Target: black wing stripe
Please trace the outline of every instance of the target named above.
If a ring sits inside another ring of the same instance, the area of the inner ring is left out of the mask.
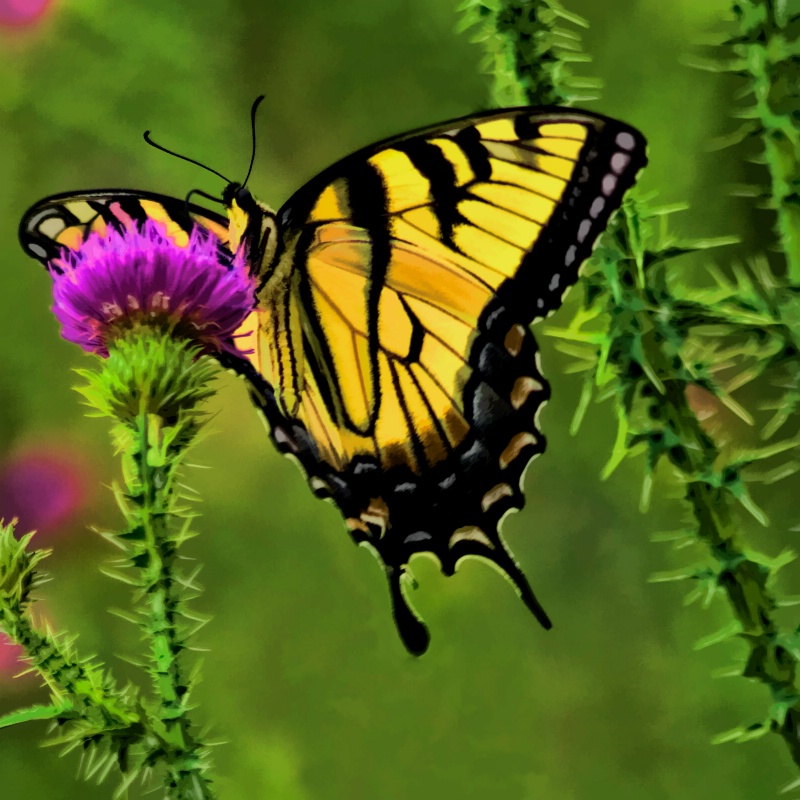
[[[408,354],[401,360],[407,363],[418,361],[426,333],[426,329],[422,324],[418,317],[409,306],[403,293],[397,292],[397,296],[412,325],[412,332],[410,340]]]
[[[458,250],[453,240],[453,227],[465,220],[457,210],[458,201],[463,198],[463,191],[458,187],[454,166],[438,146],[422,139],[412,139],[397,146],[397,150],[406,154],[416,169],[429,181],[433,210],[438,220],[443,241],[453,249]]]
[[[367,296],[367,337],[369,345],[370,366],[376,399],[367,430],[360,430],[350,421],[351,428],[362,434],[371,433],[378,415],[380,400],[380,385],[378,365],[379,322],[378,317],[379,302],[392,254],[390,232],[387,225],[387,195],[381,174],[375,167],[367,162],[354,162],[345,175],[348,188],[348,199],[354,225],[367,231],[371,240],[371,258]],[[321,338],[322,331],[316,331]]]
[[[488,151],[481,143],[480,134],[474,126],[470,126],[459,131],[454,137],[455,141],[461,148],[468,160],[476,181],[488,181],[491,177],[491,168]]]

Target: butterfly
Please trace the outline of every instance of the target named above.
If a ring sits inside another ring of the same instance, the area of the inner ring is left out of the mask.
[[[524,106],[481,113],[415,131],[371,145],[335,163],[300,188],[276,214],[238,183],[229,183],[222,195],[227,217],[184,200],[142,191],[102,190],[55,195],[36,203],[22,218],[19,237],[26,252],[46,265],[81,245],[91,233],[156,221],[178,243],[197,225],[216,238],[221,254],[242,253],[258,282],[254,354],[247,359],[221,353],[220,361],[246,378],[253,401],[266,418],[275,447],[301,464],[314,494],[335,501],[354,540],[376,553],[388,578],[394,618],[404,645],[415,655],[428,649],[429,632],[408,601],[402,578],[414,553],[433,554],[448,576],[464,556],[483,557],[502,571],[545,629],[552,625],[499,532],[504,515],[523,506],[522,478],[528,463],[546,448],[537,417],[550,392],[529,325],[557,309],[596,240],[646,161],[644,136],[621,121],[569,108]]]

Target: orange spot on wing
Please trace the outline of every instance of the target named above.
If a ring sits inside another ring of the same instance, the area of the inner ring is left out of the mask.
[[[102,237],[106,236],[108,229],[107,223],[105,221],[102,217],[98,215],[92,224],[91,228],[91,232],[96,234]]]
[[[72,250],[77,251],[83,244],[84,240],[80,229],[76,227],[65,228],[56,238],[56,241],[60,244]]]

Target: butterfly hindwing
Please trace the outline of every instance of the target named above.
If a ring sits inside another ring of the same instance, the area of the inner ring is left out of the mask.
[[[428,634],[407,605],[399,580],[414,552],[434,553],[448,575],[465,554],[488,558],[508,576],[539,621],[550,624],[497,530],[505,512],[523,507],[521,479],[529,460],[545,448],[535,417],[550,391],[538,367],[537,347],[527,325],[557,308],[600,232],[645,163],[644,140],[636,130],[616,121],[567,109],[522,108],[474,116],[393,139],[347,157],[305,185],[277,214],[283,241],[260,295],[274,310],[263,314],[260,364],[278,387],[282,406],[273,434],[279,447],[299,457],[317,494],[332,496],[344,515],[354,538],[377,551],[389,577],[398,625],[409,650],[422,652]]]

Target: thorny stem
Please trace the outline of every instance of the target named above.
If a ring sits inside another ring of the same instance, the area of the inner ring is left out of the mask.
[[[496,19],[497,36],[505,42],[508,60],[512,63],[523,102],[533,105],[551,105],[565,103],[566,97],[559,84],[559,72],[564,65],[554,48],[546,43],[550,26],[541,19],[551,10],[548,2],[533,3],[522,0],[503,0],[500,4]],[[506,98],[499,97],[500,102]]]
[[[797,656],[773,618],[777,603],[767,584],[775,569],[749,556],[741,543],[733,508],[737,500],[750,505],[738,466],[716,467],[720,450],[701,426],[685,396],[692,379],[667,343],[681,340],[681,324],[656,275],[659,265],[653,262],[647,270],[640,270],[637,265],[646,259],[639,233],[640,219],[634,208],[627,205],[623,209],[624,219],[615,236],[606,239],[618,281],[607,297],[608,338],[611,350],[633,331],[641,346],[641,362],[646,369],[631,369],[630,349],[622,359],[610,358],[617,374],[617,401],[624,416],[630,414],[631,399],[638,389],[649,401],[649,416],[657,422],[652,429],[629,440],[628,446],[646,440],[657,457],[665,456],[686,478],[686,500],[697,523],[694,536],[705,544],[717,567],[712,584],[724,591],[738,625],[737,635],[747,643],[750,652],[741,674],[764,684],[771,690],[774,708],[782,707],[786,713],[772,713],[769,728],[783,737],[796,764],[800,767],[800,693],[796,680]]]
[[[617,399],[622,420],[627,420],[635,391],[646,385],[651,395],[651,408],[660,422],[658,435],[669,440],[670,447],[659,443],[657,461],[663,454],[687,477],[686,497],[697,524],[696,537],[704,542],[717,563],[716,587],[724,589],[739,626],[738,635],[748,643],[750,654],[742,674],[770,687],[774,703],[769,726],[783,737],[795,762],[800,766],[800,693],[796,684],[797,659],[788,637],[782,636],[773,618],[776,602],[766,583],[775,570],[747,556],[740,542],[732,509],[736,497],[746,493],[737,470],[715,470],[718,448],[700,426],[686,399],[685,391],[690,380],[667,346],[668,337],[652,336],[659,328],[658,303],[653,301],[647,272],[638,266],[645,262],[638,233],[642,222],[632,206],[614,243],[608,233],[605,238],[617,270],[599,288],[607,297],[608,327],[606,343],[622,352],[635,340],[644,373],[629,350],[618,364],[610,348],[608,355],[617,372]],[[780,60],[796,70],[797,57],[786,59],[793,44],[780,36],[776,4],[771,0],[743,0],[734,4],[734,12],[746,34],[746,58],[756,98],[756,114],[762,126],[780,235],[791,281],[800,284],[800,130],[789,114],[776,111],[775,79]],[[563,102],[570,99],[564,80],[566,65],[565,51],[551,48],[556,41],[547,29],[556,16],[569,16],[554,0],[501,0],[490,7],[479,0],[465,4],[466,12],[485,24],[487,54],[494,68],[496,99],[501,100],[500,87],[506,94],[523,93],[529,102]],[[622,279],[623,271],[630,271],[627,287]],[[629,326],[622,331],[620,320],[628,320]],[[781,5],[785,17],[787,13],[789,0]],[[775,41],[764,44],[768,32]]]
[[[466,0],[462,6],[464,28],[477,28],[485,49],[483,67],[492,79],[492,102],[499,107],[522,105],[570,105],[574,102],[594,98],[593,92],[598,86],[598,81],[576,78],[572,73],[572,65],[590,60],[582,50],[579,33],[572,26],[586,27],[587,23],[576,15],[569,12],[556,0]]]
[[[783,721],[771,720],[771,728],[783,738],[795,763],[800,767],[800,689],[797,683],[797,658],[782,644],[780,631],[774,617],[776,599],[766,585],[772,571],[769,567],[746,556],[740,541],[732,507],[733,499],[725,484],[740,480],[737,474],[714,474],[712,466],[718,455],[718,450],[705,433],[687,403],[684,382],[664,380],[665,394],[658,401],[666,416],[666,424],[676,432],[687,459],[685,467],[679,469],[690,478],[685,495],[697,524],[696,536],[705,543],[718,566],[716,582],[724,591],[734,616],[740,627],[738,636],[746,642],[750,652],[741,676],[759,681],[770,690],[774,703],[784,703],[793,699]]]
[[[786,261],[789,283],[800,287],[800,114],[797,109],[800,91],[800,2],[794,0],[737,0],[733,5],[733,13],[739,28],[739,35],[732,43],[734,49],[743,55],[743,71],[749,78],[756,104],[751,115],[758,121],[771,183],[772,206],[777,216],[777,227]]]
[[[183,703],[188,690],[188,680],[183,667],[184,635],[180,626],[181,588],[174,569],[177,550],[176,540],[169,530],[169,496],[178,458],[164,460],[150,458],[153,446],[160,446],[163,433],[163,421],[159,416],[142,411],[136,418],[137,452],[134,457],[140,491],[140,518],[144,536],[143,544],[147,555],[144,576],[152,666],[151,673],[158,702],[158,719],[163,728],[162,737],[173,753],[165,760],[168,773],[168,797],[177,800],[214,798],[214,794],[206,776],[201,744],[193,737],[187,706]]]
[[[92,724],[98,732],[127,729],[133,737],[143,732],[138,708],[124,701],[102,669],[90,662],[82,662],[71,656],[67,649],[58,638],[43,634],[36,630],[22,606],[5,597],[0,604],[0,623],[13,642],[21,646],[32,666],[42,678],[56,699],[67,704],[70,710]]]

